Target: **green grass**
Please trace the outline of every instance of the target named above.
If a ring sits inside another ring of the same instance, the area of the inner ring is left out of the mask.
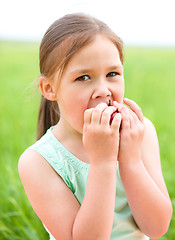
[[[10,43],[0,42],[0,87],[1,91],[0,100],[0,124],[1,128],[0,141],[0,233],[0,239],[5,240],[22,240],[27,239],[33,240],[48,239],[48,235],[30,205],[19,178],[17,167],[19,157],[24,150],[35,141],[37,117],[39,104],[39,91],[33,94],[31,89],[26,90],[32,81],[36,79],[39,74],[38,59],[38,44],[30,43]],[[175,49],[147,48],[127,47],[125,50],[125,83],[126,89],[125,96],[135,100],[141,107],[144,113],[154,124],[156,128],[159,140],[163,175],[174,207],[175,207],[175,191],[174,193],[175,179],[174,175],[175,169],[175,165],[173,164],[174,156],[175,130],[175,113],[174,109],[175,97],[175,74],[174,70],[175,58]],[[159,239],[166,240],[175,239],[175,217],[173,216],[168,233]]]

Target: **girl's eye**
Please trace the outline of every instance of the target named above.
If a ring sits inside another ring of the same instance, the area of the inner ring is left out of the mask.
[[[114,76],[119,75],[119,73],[115,72],[111,72],[107,74],[107,77],[116,77]]]
[[[77,80],[74,81],[85,81],[89,79],[89,76],[88,75],[84,75],[82,76],[81,76],[75,79]]]

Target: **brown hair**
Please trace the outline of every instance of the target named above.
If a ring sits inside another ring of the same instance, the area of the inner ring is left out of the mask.
[[[40,71],[41,75],[45,76],[51,79],[54,77],[55,73],[59,70],[60,73],[59,78],[66,65],[75,52],[76,52],[86,45],[92,41],[97,34],[102,34],[108,37],[116,46],[119,52],[121,62],[123,63],[123,44],[121,40],[106,24],[99,20],[95,18],[88,15],[82,14],[69,14],[57,20],[49,27],[44,36],[41,42],[40,47]],[[38,121],[37,138],[38,140],[46,132],[49,127],[56,124],[59,120],[59,108],[57,102],[52,102],[41,96],[41,102]]]

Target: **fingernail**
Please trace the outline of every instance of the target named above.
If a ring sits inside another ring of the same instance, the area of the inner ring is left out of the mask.
[[[114,104],[120,104],[116,101],[113,101]]]

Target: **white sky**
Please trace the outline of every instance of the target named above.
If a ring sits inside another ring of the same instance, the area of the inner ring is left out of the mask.
[[[108,1],[100,0],[22,0],[0,0],[0,39],[25,40],[38,40],[40,41],[43,35],[52,22],[65,14],[75,12],[84,12],[94,16],[104,21],[122,38],[125,44],[144,45],[157,45],[175,46],[175,0],[106,0]]]

